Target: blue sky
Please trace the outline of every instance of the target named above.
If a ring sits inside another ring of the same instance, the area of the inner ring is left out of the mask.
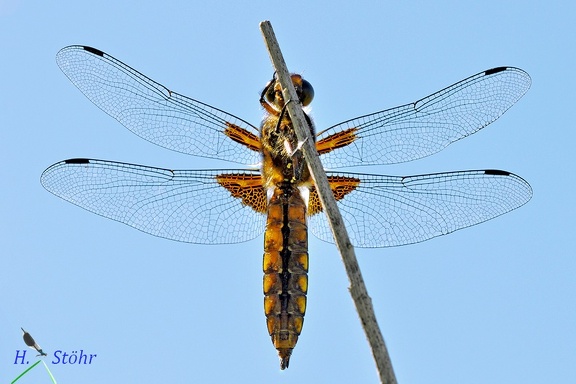
[[[0,380],[7,383],[26,368],[13,364],[16,350],[24,348],[20,327],[27,329],[46,352],[82,350],[99,355],[91,366],[49,365],[59,383],[141,382],[208,383],[235,382],[376,383],[377,377],[371,355],[347,289],[348,282],[334,246],[311,238],[309,299],[304,329],[287,371],[279,371],[277,356],[266,331],[262,305],[262,238],[232,246],[197,246],[157,238],[87,212],[50,195],[38,182],[43,170],[56,161],[73,157],[90,157],[172,168],[228,168],[231,164],[182,155],[154,146],[134,135],[89,102],[60,72],[54,58],[59,49],[70,44],[90,45],[107,52],[177,92],[198,99],[257,124],[262,116],[258,94],[273,72],[257,25],[261,20],[271,20],[290,70],[302,73],[314,86],[313,116],[318,129],[361,115],[412,101],[480,71],[502,65],[518,66],[531,74],[533,85],[526,95],[495,124],[431,157],[401,165],[371,168],[369,172],[402,175],[481,168],[503,169],[519,174],[533,185],[534,197],[526,206],[489,222],[417,245],[356,251],[400,383],[573,383],[576,379],[576,267],[572,170],[575,135],[573,120],[575,5],[569,2],[357,2],[347,4],[267,1],[237,2],[176,1],[167,3],[102,1],[89,4],[67,1],[52,3],[4,0],[0,3],[1,68],[0,117],[2,174],[0,236]],[[39,365],[20,382],[51,382]]]

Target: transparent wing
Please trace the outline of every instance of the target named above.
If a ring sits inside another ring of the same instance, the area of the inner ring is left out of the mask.
[[[123,223],[150,234],[178,241],[203,244],[218,244],[242,242],[256,237],[264,231],[265,216],[254,211],[240,200],[232,197],[229,191],[218,184],[215,177],[229,172],[246,175],[258,175],[258,172],[231,170],[233,171],[217,170],[171,170],[116,162],[87,159],[73,159],[56,163],[44,171],[41,177],[41,183],[47,190],[61,198],[97,214]]]
[[[420,175],[407,177],[329,172],[328,176],[338,176],[359,179],[360,183],[357,188],[338,201],[341,212],[352,243],[359,247],[384,247],[404,245],[419,242],[483,222],[515,209],[529,201],[532,195],[531,186],[519,176],[504,171],[488,170],[478,170]],[[325,241],[334,242],[324,214],[320,213],[309,218],[309,227],[314,235]]]
[[[436,153],[455,141],[474,133],[493,122],[515,103],[529,89],[531,82],[529,75],[521,69],[510,67],[499,67],[476,74],[415,102],[394,108],[363,116],[341,123],[317,134],[318,142],[340,132],[349,132],[356,138],[352,143],[322,155],[322,162],[328,168],[336,168],[361,165],[388,164],[410,161]]]
[[[226,160],[246,164],[257,164],[260,160],[259,152],[247,150],[246,147],[230,139],[224,134],[224,130],[231,124],[258,136],[258,129],[249,123],[223,111],[171,91],[111,56],[94,48],[82,46],[69,46],[59,51],[56,57],[57,63],[66,76],[96,105],[137,135],[157,145],[176,151],[192,155]]]

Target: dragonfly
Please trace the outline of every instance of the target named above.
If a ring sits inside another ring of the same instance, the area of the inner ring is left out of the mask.
[[[178,170],[96,159],[78,158],[57,162],[42,172],[41,183],[51,193],[96,214],[115,220],[152,235],[178,241],[200,244],[227,244],[247,241],[264,234],[263,280],[264,308],[268,332],[279,355],[281,369],[286,369],[303,326],[308,285],[308,230],[323,241],[334,242],[289,116],[286,112],[280,84],[275,77],[264,87],[259,101],[266,115],[259,127],[220,109],[174,92],[113,57],[95,48],[75,45],[64,48],[57,53],[57,64],[74,85],[93,103],[138,136],[162,147],[186,154],[244,164],[244,169]],[[351,119],[317,132],[308,113],[306,118],[320,156],[352,242],[356,247],[391,247],[419,242],[483,222],[518,208],[530,200],[533,190],[523,178],[506,171],[489,169],[402,176],[341,172],[341,168],[406,162],[432,155],[454,142],[478,131],[496,120],[527,92],[531,83],[530,76],[518,67],[498,67],[478,73],[414,102]],[[315,94],[311,84],[300,75],[292,74],[292,80],[302,106],[309,106]]]

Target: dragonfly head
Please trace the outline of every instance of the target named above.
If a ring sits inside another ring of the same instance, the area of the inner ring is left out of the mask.
[[[282,93],[282,88],[277,78],[276,73],[274,76],[267,84],[262,92],[261,99],[263,99],[270,105],[279,109],[283,107],[285,103]],[[292,81],[300,102],[304,106],[308,106],[312,101],[314,97],[314,90],[311,84],[300,75],[296,74],[292,74],[291,77]]]

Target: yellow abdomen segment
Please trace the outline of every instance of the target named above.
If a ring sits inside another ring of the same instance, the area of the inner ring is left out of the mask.
[[[308,250],[306,216],[307,207],[298,189],[291,184],[275,187],[273,194],[268,203],[268,215],[264,241],[264,252],[263,265],[264,277],[263,281],[264,295],[264,306],[268,330],[273,343],[279,354],[281,361],[281,369],[287,368],[292,350],[295,346],[302,329],[306,305],[308,261]]]

